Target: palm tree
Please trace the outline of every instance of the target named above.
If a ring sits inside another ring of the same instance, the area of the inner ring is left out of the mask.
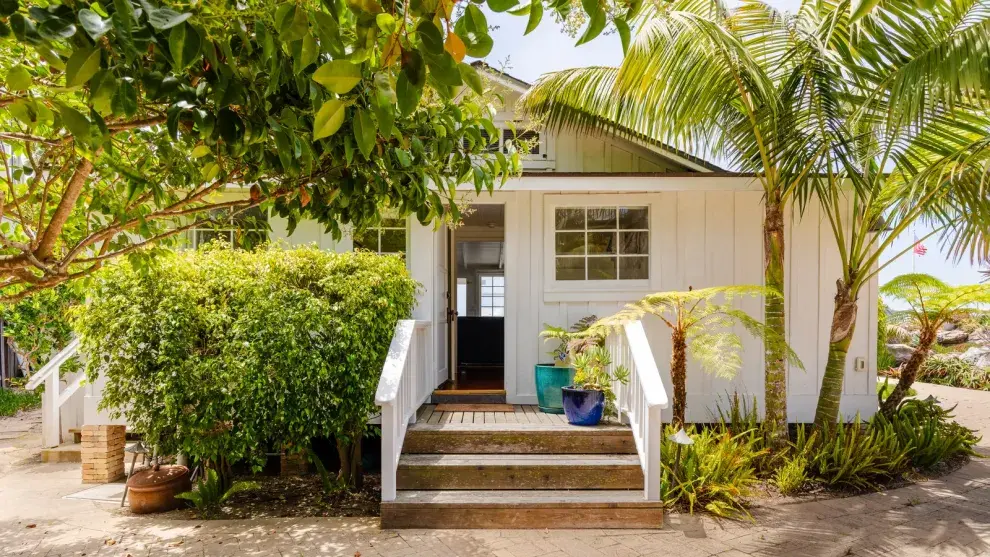
[[[937,339],[937,333],[946,322],[970,315],[977,305],[990,303],[990,285],[968,285],[953,287],[934,277],[926,274],[905,274],[893,279],[881,288],[881,294],[907,304],[909,308],[900,320],[917,326],[919,330],[919,342],[912,355],[901,369],[899,381],[891,393],[881,405],[881,411],[888,416],[892,415],[917,377],[918,372],[928,356],[930,349]]]
[[[614,315],[599,321],[590,330],[603,337],[602,330],[611,330],[625,322],[639,319],[648,314],[657,316],[671,331],[672,352],[670,370],[673,389],[673,423],[676,427],[685,425],[687,356],[688,352],[706,371],[722,378],[733,378],[742,365],[742,344],[739,335],[731,329],[738,324],[750,334],[763,340],[785,356],[789,364],[804,369],[797,355],[787,345],[783,336],[745,312],[734,307],[735,298],[763,296],[767,299],[781,296],[775,291],[761,286],[730,286],[707,288],[682,292],[663,292],[649,295]]]
[[[674,0],[670,2],[647,2],[633,21],[637,31],[620,66],[571,69],[543,76],[524,97],[524,108],[551,128],[570,127],[585,131],[661,140],[693,152],[707,151],[732,161],[739,169],[755,173],[765,192],[764,237],[764,285],[773,292],[784,292],[784,220],[790,202],[804,183],[808,170],[781,164],[780,153],[794,139],[791,114],[781,98],[793,74],[801,72],[805,61],[795,44],[797,35],[791,31],[798,21],[759,1],[749,0],[731,11],[721,0]],[[765,419],[777,446],[786,442],[786,354],[778,343],[765,344]],[[781,295],[764,299],[764,322],[777,338],[785,336],[785,307]]]
[[[902,75],[931,54],[919,44],[890,48],[890,40],[906,40],[910,34],[899,27],[911,22],[916,5],[887,1],[855,26],[848,22],[847,10],[816,12],[804,9],[806,44],[824,45],[809,56],[814,71],[794,81],[785,98],[800,140],[793,141],[781,156],[786,166],[815,168],[799,198],[802,207],[815,199],[829,223],[840,254],[842,273],[837,279],[827,361],[814,421],[819,426],[837,421],[848,349],[854,335],[860,291],[888,264],[932,236],[939,235],[945,247],[958,256],[967,253],[975,259],[986,258],[990,236],[990,202],[980,156],[959,156],[959,143],[971,144],[970,140],[990,129],[990,122],[984,111],[960,98],[955,106],[935,95],[933,107],[917,107],[885,88],[899,89]],[[926,26],[923,45],[953,44],[971,33],[965,17],[974,17],[972,11],[949,9],[932,12],[938,21]],[[920,220],[928,221],[934,230],[886,260],[895,241]],[[874,61],[879,44],[885,54]],[[918,88],[930,85],[923,79]]]

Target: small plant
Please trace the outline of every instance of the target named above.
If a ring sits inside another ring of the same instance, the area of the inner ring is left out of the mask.
[[[756,447],[752,438],[745,432],[734,435],[716,428],[696,432],[694,426],[689,426],[687,432],[695,442],[682,450],[680,462],[675,462],[677,452],[675,444],[669,437],[676,432],[673,426],[669,426],[663,440],[661,450],[662,469],[661,492],[663,500],[669,505],[685,504],[691,514],[699,506],[718,516],[733,518],[743,516],[750,517],[745,500],[751,493],[757,479],[754,462],[764,452]]]
[[[775,470],[773,476],[773,482],[781,493],[785,495],[790,495],[796,493],[802,489],[808,480],[807,467],[808,463],[805,457],[799,454],[785,460],[783,465]]]
[[[925,360],[918,373],[918,380],[930,383],[980,390],[990,390],[990,371],[977,367],[972,363],[957,357],[946,355],[936,354]]]
[[[612,369],[611,356],[607,349],[601,346],[594,346],[574,355],[573,362],[575,370],[574,382],[576,386],[586,390],[602,391],[605,395],[606,409],[606,414],[614,414],[614,404],[615,396],[612,386],[613,382],[626,383],[629,377],[629,370],[623,366],[616,366]]]
[[[34,392],[0,388],[0,416],[12,416],[23,410],[31,409],[40,406],[41,402],[41,397],[40,392]]]
[[[895,433],[901,448],[905,450],[912,466],[919,469],[930,469],[954,457],[962,455],[974,455],[973,447],[981,439],[976,436],[974,431],[960,425],[952,420],[954,407],[950,409],[943,409],[933,397],[925,400],[910,399],[902,402],[893,416],[889,419],[880,414],[875,417],[872,426],[876,424],[889,425]]]
[[[832,487],[848,487],[856,489],[874,489],[879,481],[888,479],[905,470],[908,464],[908,449],[902,447],[896,434],[889,424],[874,422],[864,428],[858,416],[853,422],[848,424],[823,425],[808,435],[805,426],[798,426],[796,442],[792,445],[796,453],[806,459],[808,472],[814,478]]]
[[[574,323],[569,330],[544,323],[545,330],[539,335],[546,341],[557,341],[557,346],[553,348],[551,352],[555,365],[566,366],[570,363],[571,356],[593,346],[601,346],[604,342],[604,336],[587,334],[589,327],[597,321],[597,316],[591,315],[583,318]]]
[[[881,405],[894,389],[895,385],[890,383],[889,377],[886,377],[883,383],[877,382],[877,390],[878,400]],[[914,388],[909,388],[906,396],[914,396],[918,393]]]
[[[213,468],[208,468],[205,478],[201,479],[193,491],[177,494],[176,497],[191,502],[202,518],[212,518],[219,514],[222,506],[229,498],[237,493],[253,490],[259,487],[258,482],[246,481],[235,482],[225,491],[219,474]]]

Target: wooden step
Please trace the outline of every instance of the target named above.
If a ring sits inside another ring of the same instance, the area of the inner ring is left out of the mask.
[[[662,527],[663,518],[663,503],[644,501],[642,490],[632,491],[399,491],[395,501],[381,503],[381,527],[390,529],[411,528],[432,529],[495,528],[518,529],[548,528],[561,529],[600,528],[650,529]]]
[[[574,426],[569,424],[508,423],[500,424],[456,423],[434,424],[417,423],[409,427],[403,446],[403,453],[418,454],[636,454],[635,442],[628,426],[614,425],[602,425],[591,427]]]
[[[640,489],[645,484],[638,455],[510,454],[462,454],[444,455],[422,454],[403,454],[400,459],[397,472],[397,485],[400,490],[522,490],[575,489],[598,490]]]

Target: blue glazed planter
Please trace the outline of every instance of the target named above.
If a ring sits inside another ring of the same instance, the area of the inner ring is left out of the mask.
[[[561,388],[573,384],[574,369],[569,367],[559,367],[552,364],[540,364],[535,366],[535,375],[539,409],[544,413],[559,414],[564,414],[561,398]]]
[[[565,416],[570,424],[584,426],[595,426],[602,420],[605,404],[605,397],[604,392],[595,390],[587,390],[571,387],[562,387],[562,401]]]

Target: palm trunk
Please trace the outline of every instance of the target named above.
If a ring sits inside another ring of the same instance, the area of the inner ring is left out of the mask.
[[[854,333],[858,309],[857,300],[850,287],[843,280],[838,280],[833,313],[828,358],[825,372],[819,394],[815,418],[816,429],[833,424],[838,421],[840,401],[842,393],[847,353]]]
[[[937,338],[936,330],[923,330],[919,340],[919,344],[901,371],[899,381],[888,397],[881,405],[880,409],[883,415],[889,418],[893,415],[900,403],[907,394],[909,389],[916,380],[918,372],[928,356],[929,351]]]
[[[763,228],[764,236],[764,261],[765,269],[764,278],[765,286],[780,292],[780,297],[768,297],[764,302],[764,320],[766,327],[775,333],[778,338],[786,338],[785,329],[784,268],[785,251],[783,207],[777,194],[768,194]],[[772,342],[768,339],[765,343],[765,428],[770,438],[771,446],[782,449],[788,442],[786,399],[787,395],[785,350],[780,342]]]
[[[686,407],[686,337],[683,331],[675,330],[671,334],[672,344],[671,371],[671,378],[673,386],[673,416],[672,425],[682,428],[685,423]]]

